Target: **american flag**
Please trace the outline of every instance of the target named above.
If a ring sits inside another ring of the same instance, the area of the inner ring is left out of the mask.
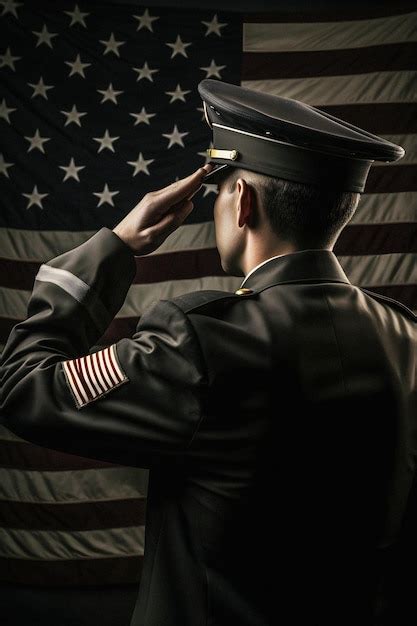
[[[407,155],[397,164],[372,166],[356,215],[341,234],[334,250],[352,282],[398,299],[417,311],[417,275],[416,142],[416,39],[417,13],[394,8],[377,12],[365,8],[336,15],[243,13],[105,3],[0,0],[0,179],[1,183],[0,276],[0,343],[4,344],[13,325],[26,317],[26,305],[40,264],[84,242],[103,226],[113,227],[150,190],[160,188],[204,164],[210,137],[196,85],[207,77],[306,102],[404,147]],[[0,580],[37,584],[119,584],[139,581],[143,551],[147,472],[80,458],[31,445],[5,430],[0,432]],[[224,276],[215,245],[212,211],[217,187],[207,184],[194,199],[195,208],[184,224],[153,254],[137,259],[137,275],[117,316],[92,352],[134,333],[139,316],[153,301],[209,287],[233,292],[242,278]]]

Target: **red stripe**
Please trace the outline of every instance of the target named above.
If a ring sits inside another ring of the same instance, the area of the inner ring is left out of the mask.
[[[83,503],[42,503],[6,501],[1,501],[1,512],[0,527],[5,528],[36,530],[56,530],[83,531],[99,529],[120,528],[145,524],[146,504],[146,498],[129,498],[125,500],[121,499],[98,501],[91,501]]]
[[[107,348],[103,351],[102,356],[103,354],[103,361],[104,367],[108,377],[111,382],[110,386],[107,388],[111,388],[114,384],[112,377],[105,359],[105,353],[108,352],[109,348]]]
[[[114,361],[112,351],[109,346],[109,348],[108,353],[111,366],[115,376],[118,381],[121,382],[123,379],[118,372],[114,364]]]
[[[389,7],[386,3],[362,3],[359,5],[356,3],[346,3],[342,6],[334,2],[333,8],[330,4],[324,9],[317,8],[313,2],[311,5],[310,11],[305,5],[302,11],[294,11],[294,5],[287,3],[289,8],[285,10],[269,12],[242,13],[243,23],[295,23],[334,22],[373,19],[379,17],[387,17],[406,14],[415,11],[415,2],[411,2],[403,1],[396,6],[391,3]]]
[[[143,556],[135,556],[133,557],[104,558],[55,561],[49,560],[45,561],[24,559],[0,558],[0,582],[12,584],[27,584],[39,586],[57,586],[108,585],[139,583],[141,577],[143,561]]]
[[[84,396],[80,389],[78,382],[74,376],[72,370],[71,372],[71,368],[67,363],[67,370],[69,374],[73,385],[77,390],[78,394],[83,402],[85,401]]]
[[[74,360],[79,378],[84,390],[87,395],[89,400],[92,400],[94,397],[88,387],[81,369],[80,358]]]
[[[120,467],[118,465],[94,459],[90,459],[49,449],[26,442],[0,440],[0,467],[5,467],[19,469],[42,471],[69,471],[105,468]]]
[[[107,381],[107,378],[105,374],[105,370],[107,373],[107,369],[105,367],[104,357],[104,353],[102,349],[101,351],[104,364],[104,368],[103,366],[100,359],[98,353],[97,356],[97,361],[99,369],[105,385],[105,390],[106,390],[110,389],[110,385]]]
[[[382,71],[399,71],[416,69],[417,61],[417,43],[413,42],[401,43],[371,46],[360,48],[309,51],[291,52],[244,52],[242,64],[242,80],[264,80],[294,78],[350,75]]]

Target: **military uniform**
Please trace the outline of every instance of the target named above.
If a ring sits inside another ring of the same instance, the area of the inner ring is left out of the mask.
[[[111,230],[104,227],[83,244],[43,264],[37,275],[26,320],[14,326],[1,358],[2,397],[0,406],[2,423],[23,438],[53,449],[127,465],[150,468],[144,570],[131,626],[233,626],[401,624],[400,615],[415,620],[411,579],[401,575],[408,561],[415,566],[415,513],[413,509],[417,446],[417,317],[404,305],[351,284],[332,250],[309,249],[271,258],[250,273],[237,293],[207,290],[157,302],[143,313],[134,335],[93,353],[89,352],[118,312],[136,272],[133,251]]]

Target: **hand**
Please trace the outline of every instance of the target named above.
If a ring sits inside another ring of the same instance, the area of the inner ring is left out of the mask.
[[[200,188],[205,175],[213,169],[213,165],[207,164],[187,177],[179,180],[159,190],[147,193],[142,199],[124,218],[120,223],[113,228],[113,232],[121,238],[133,251],[137,255],[145,255],[157,249],[169,235],[178,228],[192,210],[194,205],[191,199]]]

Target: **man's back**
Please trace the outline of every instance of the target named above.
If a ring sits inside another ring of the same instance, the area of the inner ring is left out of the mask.
[[[332,252],[309,249],[268,262],[246,281],[247,294],[238,298],[218,292],[193,294],[173,300],[186,314],[198,338],[207,369],[208,387],[203,418],[183,461],[175,467],[152,469],[149,497],[147,556],[137,616],[131,624],[166,624],[263,626],[275,624],[386,624],[391,610],[395,612],[394,624],[400,623],[397,607],[391,608],[392,576],[413,477],[417,446],[413,436],[417,417],[417,328],[413,313],[367,293],[350,284]]]

